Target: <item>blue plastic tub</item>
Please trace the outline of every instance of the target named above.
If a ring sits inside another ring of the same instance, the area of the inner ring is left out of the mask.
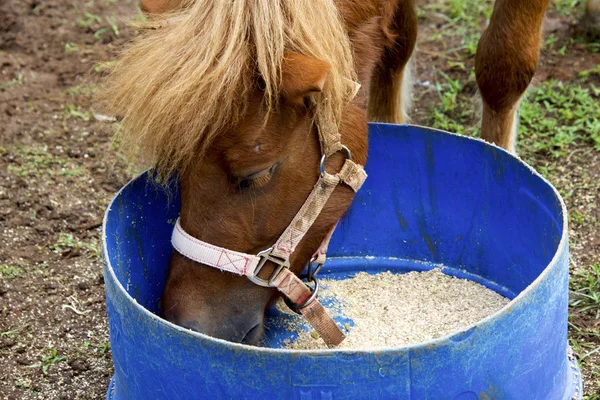
[[[168,193],[147,182],[146,174],[130,182],[115,198],[104,217],[104,269],[111,344],[116,371],[106,398],[115,400],[134,399],[371,399],[375,398],[453,400],[504,399],[564,400],[581,397],[581,379],[576,363],[569,358],[567,340],[568,261],[567,212],[557,191],[532,169],[503,150],[477,140],[420,127],[371,124],[370,131],[369,178],[339,226],[330,247],[330,258],[323,273],[342,279],[358,271],[392,271],[425,270],[441,266],[446,273],[475,280],[513,299],[505,308],[474,325],[443,338],[413,346],[370,350],[296,351],[234,344],[180,328],[156,316],[172,250],[170,236],[180,205],[176,186]],[[271,329],[266,345],[275,347],[291,333]]]

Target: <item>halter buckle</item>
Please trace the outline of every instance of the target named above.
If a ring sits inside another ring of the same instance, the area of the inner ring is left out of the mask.
[[[257,256],[260,257],[260,260],[254,271],[253,275],[247,275],[248,279],[254,283],[260,286],[267,287],[275,287],[272,283],[273,281],[279,274],[284,268],[290,268],[290,264],[289,259],[285,259],[277,257],[272,254],[273,249],[272,247],[258,253]],[[258,275],[266,263],[268,261],[276,264],[276,268],[268,279],[261,279]]]
[[[319,287],[319,282],[316,276],[322,268],[323,264],[319,263],[315,263],[315,256],[307,264],[307,273],[299,276],[300,280],[306,280],[306,286],[311,290],[312,294],[308,300],[301,304],[296,304],[292,302],[287,298],[284,298],[284,302],[291,310],[297,314],[301,314],[301,309],[305,307],[311,303],[317,298],[320,286]],[[311,283],[309,282],[314,282],[314,287],[310,287],[307,283]]]
[[[303,280],[305,279],[307,280],[306,285],[312,293],[310,297],[306,301],[301,304],[296,304],[291,301],[287,298],[283,298],[285,303],[294,313],[301,315],[301,310],[305,307],[312,303],[318,296],[319,288],[320,288],[318,279],[314,275],[309,278],[308,275],[301,275],[299,278]],[[312,282],[314,283],[314,287],[310,287],[307,283]]]

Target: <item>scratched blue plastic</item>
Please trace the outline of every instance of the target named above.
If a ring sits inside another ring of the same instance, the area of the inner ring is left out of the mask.
[[[104,269],[111,345],[116,372],[106,398],[115,400],[136,399],[429,399],[436,400],[525,399],[543,400],[581,398],[581,380],[576,364],[567,359],[568,247],[566,209],[556,190],[522,162],[502,150],[480,141],[420,127],[373,124],[370,128],[369,178],[338,228],[330,246],[330,258],[323,273],[343,279],[363,269],[372,272],[387,270],[402,272],[443,266],[445,273],[473,279],[513,299],[507,307],[479,323],[447,337],[414,346],[368,351],[331,350],[306,352],[252,347],[218,340],[174,326],[156,316],[172,250],[169,239],[180,206],[176,185],[169,194],[146,181],[145,174],[129,183],[115,198],[105,217]],[[265,345],[275,347],[291,333],[271,328]]]

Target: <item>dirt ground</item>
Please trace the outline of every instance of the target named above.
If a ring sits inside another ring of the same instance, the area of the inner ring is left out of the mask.
[[[0,399],[102,399],[113,371],[109,346],[99,245],[101,218],[110,199],[135,171],[122,157],[111,140],[118,124],[104,121],[92,103],[99,79],[109,67],[116,53],[133,33],[121,19],[141,17],[134,0],[1,0],[0,9]],[[527,131],[519,150],[524,158],[545,174],[562,192],[570,209],[573,286],[573,297],[570,325],[572,346],[583,363],[587,399],[600,399],[600,351],[600,325],[599,320],[600,284],[592,279],[600,258],[600,154],[592,141],[576,138],[572,141],[545,146],[548,139]],[[420,39],[416,62],[414,123],[438,126],[452,119],[474,128],[463,133],[476,134],[477,118],[474,105],[473,56],[472,44],[462,45],[466,37],[448,33],[448,1],[422,1],[420,11]],[[554,79],[591,88],[591,100],[600,101],[594,89],[600,87],[600,45],[572,39],[581,8],[577,0],[564,1],[550,10],[545,26],[547,39],[535,85]],[[460,108],[444,106],[445,96],[457,87],[448,85],[453,79],[463,82],[456,101]],[[470,15],[459,16],[454,21],[472,21]],[[563,11],[566,5],[575,6],[571,13]],[[597,295],[595,302],[580,294]],[[485,16],[474,21],[484,27]]]

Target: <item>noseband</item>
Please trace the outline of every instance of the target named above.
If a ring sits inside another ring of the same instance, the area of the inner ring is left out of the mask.
[[[335,129],[328,134],[319,132],[322,156],[320,164],[320,177],[305,202],[286,229],[272,247],[255,255],[237,252],[204,242],[193,237],[184,231],[178,219],[174,228],[172,238],[172,246],[182,255],[199,263],[247,277],[254,283],[261,286],[276,288],[287,298],[286,303],[310,322],[316,331],[328,345],[338,345],[344,340],[345,336],[333,320],[327,313],[317,298],[318,283],[314,277],[325,261],[328,245],[335,226],[330,230],[309,263],[307,279],[315,283],[315,288],[311,289],[300,278],[290,271],[290,257],[298,245],[315,221],[338,184],[343,183],[357,192],[364,182],[367,176],[362,166],[353,162],[350,150],[341,144],[339,132]],[[325,163],[328,157],[338,152],[343,152],[346,158],[341,170],[334,175],[325,171]],[[275,264],[275,268],[269,277],[265,279],[258,276],[260,272],[268,262]],[[318,266],[313,269],[313,262]]]

